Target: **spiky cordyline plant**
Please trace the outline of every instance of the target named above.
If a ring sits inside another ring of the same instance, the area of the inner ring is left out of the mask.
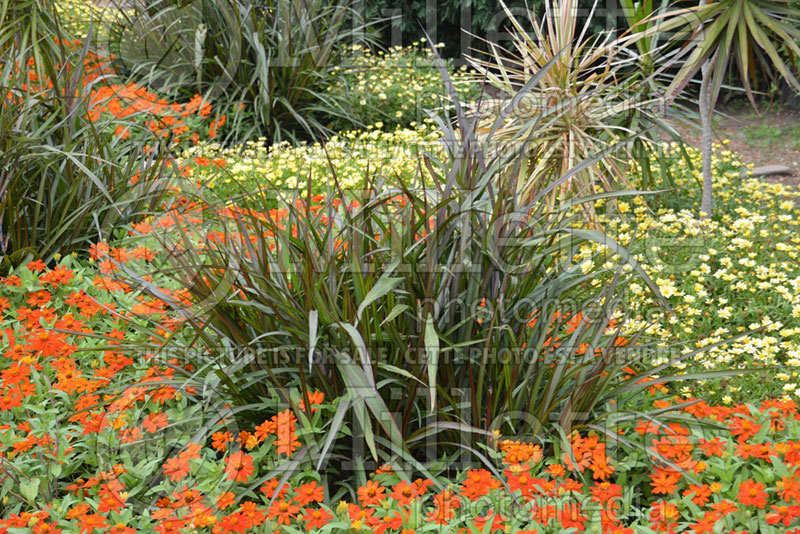
[[[647,160],[649,153],[659,150],[656,134],[662,132],[678,135],[657,112],[658,98],[651,92],[653,80],[641,68],[641,58],[633,47],[640,38],[629,32],[615,39],[608,35],[587,36],[591,13],[582,30],[578,26],[578,6],[576,0],[548,0],[543,18],[539,20],[530,12],[531,31],[503,4],[511,29],[511,46],[509,50],[494,43],[488,43],[489,53],[468,59],[482,79],[506,97],[491,100],[491,105],[480,104],[487,111],[478,129],[478,136],[493,141],[498,150],[516,149],[524,145],[529,156],[520,175],[519,190],[522,197],[530,199],[582,162],[593,162],[548,193],[547,204],[554,206],[576,197],[632,187],[626,176],[633,161]],[[503,124],[496,128],[493,114],[549,63],[553,63],[540,82],[515,103]],[[595,215],[592,206],[585,205],[587,220],[593,220]]]

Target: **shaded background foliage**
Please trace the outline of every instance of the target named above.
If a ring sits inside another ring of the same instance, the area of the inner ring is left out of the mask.
[[[504,32],[508,22],[499,0],[402,0],[398,2],[390,0],[363,0],[363,12],[367,20],[375,20],[386,19],[381,30],[381,43],[385,46],[409,43],[423,38],[425,29],[434,41],[444,44],[443,57],[461,58],[470,51],[464,47],[465,43],[470,47],[483,47],[478,39],[465,39],[465,31],[478,36],[489,36],[494,32]],[[545,0],[511,0],[505,3],[512,11],[519,14],[531,9],[540,17],[544,12]],[[579,9],[584,10],[588,14],[596,0],[578,0]],[[592,31],[600,31],[608,28],[605,21],[598,18],[593,22]],[[612,27],[617,28],[616,16],[610,19]],[[401,38],[401,43],[394,42],[396,38]]]

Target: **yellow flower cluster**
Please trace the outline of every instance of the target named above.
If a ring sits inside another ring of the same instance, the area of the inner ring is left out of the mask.
[[[345,96],[352,110],[359,119],[367,124],[381,121],[389,128],[408,124],[412,121],[422,121],[427,115],[424,111],[437,108],[448,102],[441,75],[435,63],[433,53],[423,40],[406,47],[394,46],[386,52],[380,51],[374,52],[360,45],[354,45],[347,52],[343,64],[334,68],[337,73],[344,74],[336,83],[328,87],[328,91]],[[463,97],[471,90],[472,84],[466,75],[466,66],[451,74],[456,91]],[[338,124],[334,121],[333,126],[338,129]]]
[[[123,12],[113,5],[99,6],[95,2],[83,0],[60,0],[54,4],[60,18],[60,22],[69,34],[78,39],[85,39],[88,35],[91,21],[95,35],[105,35],[110,25],[123,16]]]
[[[675,312],[675,317],[656,304],[651,294],[638,282],[631,286],[623,313],[629,317],[626,328],[630,334],[645,329],[663,351],[651,364],[660,365],[703,348],[707,349],[675,365],[676,372],[761,368],[778,365],[800,368],[800,228],[800,194],[783,185],[750,178],[748,169],[729,151],[718,145],[713,160],[716,215],[710,222],[699,218],[697,196],[701,165],[701,152],[689,148],[693,168],[677,157],[670,162],[678,177],[678,185],[693,193],[689,196],[681,196],[680,207],[651,211],[642,197],[619,203],[616,216],[602,218],[603,225],[619,242],[628,245]],[[784,392],[800,396],[798,373],[791,369],[787,372],[755,375],[757,380],[785,380]],[[586,246],[576,261],[584,260],[600,252],[601,246]],[[730,401],[730,394],[747,395],[731,385],[723,393],[722,401]],[[684,393],[693,394],[688,386]]]
[[[317,143],[294,146],[286,142],[268,147],[264,138],[233,148],[223,148],[217,144],[201,144],[184,151],[182,161],[189,165],[192,179],[203,186],[217,189],[229,183],[231,191],[238,187],[247,192],[261,191],[265,194],[276,189],[305,189],[311,178],[313,192],[320,193],[335,189],[333,174],[342,188],[355,188],[361,186],[368,175],[376,183],[381,176],[400,178],[411,184],[418,175],[421,157],[426,151],[442,155],[443,149],[437,129],[427,121],[408,129],[384,131],[381,124],[373,125],[366,131],[352,131],[332,137],[324,145]]]

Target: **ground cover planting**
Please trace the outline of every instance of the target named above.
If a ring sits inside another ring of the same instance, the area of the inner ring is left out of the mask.
[[[535,2],[530,11],[497,4],[507,24],[505,38],[492,34],[469,58],[440,58],[443,48],[422,35],[409,46],[380,46],[381,32],[354,3],[326,0],[282,3],[210,0],[88,5],[62,0],[0,3],[0,437],[0,534],[244,533],[248,532],[632,534],[659,533],[800,534],[800,283],[797,190],[757,178],[726,141],[690,146],[675,127],[695,105],[688,79],[700,76],[703,120],[729,61],[716,29],[737,37],[741,49],[773,62],[791,86],[797,12],[788,2],[724,1],[688,8],[623,1],[622,32],[606,35],[569,0]],[[764,32],[788,40],[776,51],[761,38]],[[715,34],[698,37],[698,20]]]

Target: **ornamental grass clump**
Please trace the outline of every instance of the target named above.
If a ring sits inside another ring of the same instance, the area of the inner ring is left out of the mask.
[[[328,194],[313,196],[307,190],[273,190],[273,199],[257,209],[220,204],[188,184],[183,210],[166,215],[172,222],[149,224],[143,239],[158,241],[164,261],[155,267],[153,281],[120,263],[119,267],[135,285],[168,304],[181,318],[173,332],[154,332],[145,352],[176,351],[187,356],[198,374],[213,377],[243,419],[257,416],[264,399],[277,396],[292,405],[288,391],[317,391],[340,402],[317,448],[303,451],[329,476],[338,476],[365,460],[400,462],[417,473],[455,464],[458,459],[485,458],[481,451],[498,431],[544,442],[564,431],[605,428],[597,424],[627,417],[616,408],[645,388],[677,377],[658,378],[658,373],[690,352],[655,368],[648,363],[658,349],[640,342],[644,331],[620,337],[622,288],[636,278],[657,295],[659,290],[626,250],[598,231],[580,228],[580,211],[552,210],[543,199],[548,190],[527,201],[517,192],[520,154],[492,155],[474,135],[475,127],[455,100],[457,129],[446,116],[439,119],[446,156],[422,159],[417,183],[433,182],[432,188],[365,176],[360,191],[345,191],[332,171]],[[596,256],[575,261],[576,252],[592,241],[605,246]],[[554,189],[578,172],[576,168],[552,183]],[[339,432],[348,421],[353,431]],[[590,284],[600,276],[606,283]],[[573,207],[587,200],[575,198]]]
[[[129,74],[142,84],[178,99],[188,99],[197,93],[210,100],[228,117],[224,141],[243,141],[263,136],[274,142],[314,138],[332,133],[327,125],[336,118],[355,124],[357,120],[346,106],[346,96],[325,90],[343,76],[340,70],[346,47],[354,43],[371,44],[370,34],[350,0],[273,1],[253,3],[239,0],[180,2],[173,0],[119,2],[125,8],[110,30],[109,48],[114,55],[118,71]]]
[[[101,235],[124,235],[126,225],[157,207],[165,193],[170,172],[168,144],[137,125],[133,116],[115,116],[104,107],[115,91],[100,96],[95,89],[107,77],[87,47],[78,48],[58,30],[58,16],[54,11],[50,28],[55,33],[30,44],[29,28],[4,17],[15,12],[0,12],[0,25],[11,24],[9,31],[19,30],[12,40],[21,46],[7,49],[7,59],[0,68],[0,254],[3,268],[18,265],[27,258],[41,258],[48,262],[57,256],[82,251]],[[114,132],[141,132],[127,141]],[[5,30],[0,35],[0,45],[4,50],[8,43]]]

